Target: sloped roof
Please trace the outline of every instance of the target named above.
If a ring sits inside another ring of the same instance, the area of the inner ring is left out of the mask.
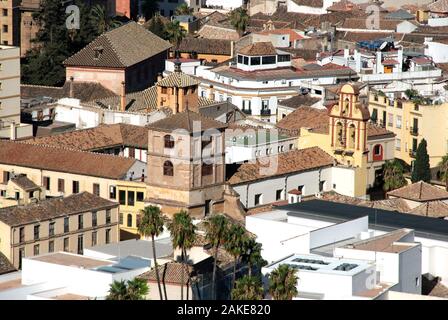
[[[0,275],[12,272],[16,270],[15,268],[1,251],[0,254]]]
[[[273,55],[274,55],[278,54],[275,48],[271,42],[257,42],[252,44],[251,44],[239,50],[238,53],[241,54],[249,56]]]
[[[237,171],[229,180],[229,184],[238,184],[247,182],[271,177],[296,172],[300,172],[333,165],[335,160],[335,159],[318,147],[312,147],[298,150],[295,150],[266,157],[257,160],[256,163],[245,163],[240,166]],[[276,171],[263,174],[266,171],[271,171],[269,166],[275,166],[271,168]]]
[[[448,204],[442,201],[438,200],[434,201],[430,201],[423,203],[415,208],[407,212],[409,213],[419,215],[432,217],[437,218],[443,218],[448,217]]]
[[[181,285],[182,283],[182,273],[183,275],[183,283],[184,285],[188,284],[189,278],[192,274],[192,270],[191,266],[185,267],[182,263],[176,262],[168,262],[158,266],[158,272],[160,279],[161,283]],[[138,276],[138,278],[153,282],[157,280],[156,274],[156,270],[154,267],[153,269]]]
[[[179,46],[178,50],[181,52],[195,52],[199,54],[204,54],[227,55],[231,56],[231,40],[223,39],[215,39],[199,38],[187,37],[182,40]]]
[[[167,76],[160,81],[158,81],[156,85],[158,86],[167,87],[173,87],[182,88],[186,87],[193,86],[200,84],[200,81],[182,72],[172,72]]]
[[[158,130],[166,132],[172,132],[173,130],[182,129],[187,131],[191,133],[194,130],[199,129],[202,131],[209,129],[223,129],[227,127],[225,123],[203,116],[198,113],[188,110],[186,111],[174,114],[164,119],[155,122],[148,125],[148,128],[155,130]]]
[[[129,169],[136,163],[135,159],[116,156],[105,154],[93,153],[63,148],[63,146],[57,147],[53,147],[42,145],[35,145],[24,142],[0,141],[0,163],[18,166],[61,172],[114,179],[124,179]]]
[[[396,243],[403,239],[403,238],[413,231],[409,229],[399,229],[388,233],[350,244],[345,247],[349,248],[359,250],[394,253],[398,253],[409,248],[409,246],[405,245],[401,245]]]
[[[65,60],[63,65],[70,66],[78,66],[101,67],[120,68],[129,67],[169,49],[172,45],[168,42],[160,38],[135,22],[131,21],[126,24],[104,33],[98,37],[81,50]],[[95,51],[101,52],[99,57],[95,58]]]
[[[428,9],[432,12],[437,13],[448,13],[448,0],[439,0],[427,5]]]
[[[50,136],[38,137],[32,138],[24,141],[33,144],[55,146],[55,147],[62,146],[68,148],[86,151],[92,151],[119,146],[123,146],[134,147],[142,149],[147,149],[148,129],[142,126],[120,123],[116,124],[103,124],[93,128],[72,131]]]
[[[344,21],[344,22],[341,27],[341,28],[348,29],[368,29],[368,26],[365,18],[349,18]],[[396,30],[396,26],[400,23],[404,21],[403,20],[391,19],[380,19],[379,22],[379,29],[376,30]]]
[[[118,207],[118,203],[107,200],[87,192],[81,192],[83,193],[73,194],[66,197],[47,199],[34,204],[30,204],[23,206],[13,206],[0,209],[0,220],[9,226],[13,226],[32,223],[55,218],[67,215],[108,208]]]
[[[389,196],[392,196],[420,202],[427,201],[448,199],[448,192],[443,189],[422,181],[417,182],[395,190],[390,191],[386,194]]]
[[[322,8],[323,6],[323,0],[292,0],[293,2],[299,6],[306,6],[316,8]]]
[[[13,178],[11,178],[11,181],[24,190],[27,191],[35,190],[41,188],[24,175],[18,175]]]
[[[301,106],[310,106],[316,103],[321,100],[320,98],[309,96],[311,95],[297,95],[287,99],[285,99],[278,102],[278,105],[284,106],[295,109]]]
[[[407,11],[403,9],[399,9],[399,10],[392,12],[386,15],[385,16],[386,19],[391,19],[408,20],[415,19],[415,16],[411,14]]]

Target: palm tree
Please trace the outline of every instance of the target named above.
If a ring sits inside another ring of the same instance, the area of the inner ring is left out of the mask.
[[[162,292],[156,255],[155,241],[155,237],[159,236],[164,230],[165,219],[164,218],[159,207],[150,205],[146,207],[140,211],[141,217],[138,227],[139,233],[147,237],[151,237],[153,255],[154,259],[154,264],[155,272],[159,290],[160,300],[163,300]],[[164,298],[167,299],[167,297]]]
[[[196,237],[196,226],[193,224],[192,219],[186,211],[182,210],[174,215],[173,219],[168,227],[171,234],[171,238],[173,246],[181,250],[181,262],[185,268],[187,267],[186,258],[187,256],[186,251],[190,249],[193,245]],[[181,274],[181,300],[183,300],[184,271]]]
[[[232,300],[262,300],[264,295],[263,287],[259,279],[246,275],[236,281],[235,286],[232,290],[231,295]]]
[[[234,28],[235,28],[238,33],[240,37],[245,33],[247,26],[249,22],[249,16],[246,9],[245,9],[241,7],[234,9],[230,14],[230,22]]]
[[[193,9],[188,6],[188,4],[184,3],[180,4],[175,10],[175,15],[191,15],[193,13]]]
[[[172,21],[166,24],[165,29],[166,35],[169,41],[175,46],[175,50],[176,50],[180,47],[179,46],[182,41],[186,36],[186,30],[180,25],[179,21],[175,20]]]
[[[400,188],[406,185],[407,183],[404,177],[403,172],[403,166],[398,160],[394,159],[395,160],[389,160],[385,162],[383,169],[383,178],[384,180],[383,189],[385,192]]]
[[[448,154],[444,156],[443,155],[442,159],[439,164],[440,168],[440,179],[445,182],[445,187],[448,192]]]
[[[105,300],[144,300],[149,291],[148,285],[144,279],[135,278],[132,280],[128,280],[126,283],[124,280],[118,281],[114,281],[110,286],[109,293]]]
[[[233,289],[235,285],[236,273],[236,267],[238,263],[239,259],[243,252],[245,248],[244,244],[246,240],[246,232],[244,228],[237,223],[231,225],[227,233],[225,241],[225,249],[233,256],[234,260],[233,270],[232,285]]]
[[[252,274],[252,267],[255,265],[259,268],[267,264],[267,261],[263,259],[261,254],[262,246],[260,243],[256,242],[254,238],[247,236],[246,240],[244,243],[244,248],[242,256],[243,261],[246,261],[248,265],[248,275],[251,276]]]
[[[274,300],[292,300],[292,298],[296,296],[298,292],[297,288],[297,284],[298,278],[296,274],[297,270],[293,268],[286,264],[281,264],[277,269],[273,270],[269,277],[269,292],[272,296]]]
[[[220,246],[225,242],[225,238],[228,227],[228,219],[224,215],[220,214],[214,214],[209,217],[205,222],[206,235],[206,239],[212,246],[214,250],[214,260],[212,280],[212,295],[215,300],[216,298],[216,292],[215,288],[216,282],[217,260],[218,251]]]
[[[92,19],[94,22],[98,27],[98,31],[100,34],[117,27],[121,25],[121,22],[118,21],[114,18],[109,16],[106,9],[103,5],[97,4],[92,7],[91,11]]]

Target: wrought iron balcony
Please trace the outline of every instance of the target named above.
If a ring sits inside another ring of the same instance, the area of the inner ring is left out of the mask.
[[[269,109],[261,109],[260,114],[263,116],[270,116],[271,114],[271,110]]]
[[[418,136],[418,127],[410,127],[410,134],[414,136]]]
[[[242,109],[242,112],[248,115],[251,115],[252,114],[252,110],[250,109]]]

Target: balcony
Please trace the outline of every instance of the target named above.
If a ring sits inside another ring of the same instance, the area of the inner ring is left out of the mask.
[[[416,158],[416,151],[411,149],[410,151],[409,149],[409,156],[412,158]]]
[[[263,109],[260,111],[260,115],[263,116],[270,116],[271,114],[271,110],[269,109]]]
[[[241,111],[247,115],[252,115],[252,110],[250,109],[242,109]]]
[[[418,136],[418,127],[410,127],[410,134],[414,136]]]

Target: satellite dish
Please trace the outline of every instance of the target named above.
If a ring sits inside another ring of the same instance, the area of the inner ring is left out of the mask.
[[[388,42],[384,42],[380,45],[379,49],[382,50],[388,45]]]

